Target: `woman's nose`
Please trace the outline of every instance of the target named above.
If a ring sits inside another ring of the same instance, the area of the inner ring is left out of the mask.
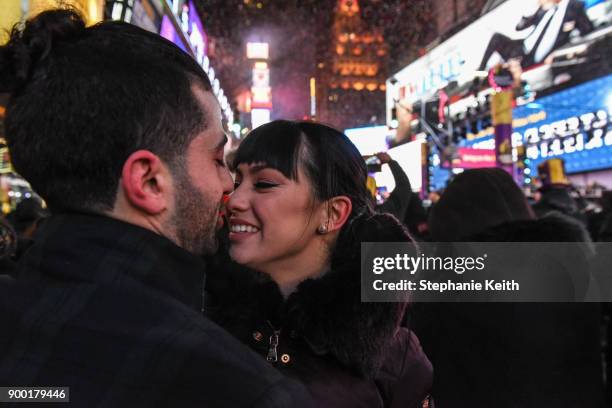
[[[227,204],[227,208],[230,213],[244,211],[248,208],[248,198],[241,186],[238,186],[228,197]]]

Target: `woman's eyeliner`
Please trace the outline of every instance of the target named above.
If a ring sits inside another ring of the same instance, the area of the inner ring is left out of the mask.
[[[266,189],[276,187],[278,186],[278,184],[269,182],[258,182],[254,184],[255,188],[260,189]]]

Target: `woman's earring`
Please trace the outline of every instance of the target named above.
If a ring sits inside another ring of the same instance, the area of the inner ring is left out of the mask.
[[[328,231],[327,226],[325,225],[321,225],[317,228],[317,232],[322,235],[326,234]]]

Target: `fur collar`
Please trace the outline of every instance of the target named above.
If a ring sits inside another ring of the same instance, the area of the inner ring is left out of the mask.
[[[218,312],[223,314],[222,319],[212,317],[223,326],[232,326],[230,320],[240,319],[253,323],[270,320],[274,325],[297,332],[313,353],[320,355],[331,355],[343,365],[366,377],[374,377],[382,365],[385,356],[402,320],[406,305],[402,303],[361,303],[360,242],[405,242],[411,240],[405,229],[393,216],[379,214],[366,217],[355,223],[338,239],[342,246],[334,251],[331,270],[318,279],[305,279],[284,302],[278,286],[266,276],[255,272],[248,271],[255,279],[238,291],[239,299],[233,296],[234,301],[227,307],[219,307]]]

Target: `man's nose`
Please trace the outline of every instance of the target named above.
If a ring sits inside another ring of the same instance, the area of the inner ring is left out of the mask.
[[[223,192],[226,196],[227,195],[233,192],[234,182],[232,177],[228,169],[226,167],[223,172],[222,179],[222,184]]]

